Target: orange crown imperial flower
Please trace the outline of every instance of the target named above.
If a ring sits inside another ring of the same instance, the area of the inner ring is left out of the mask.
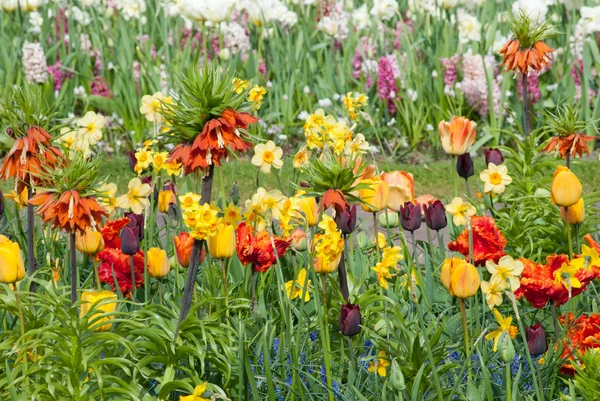
[[[535,42],[531,48],[523,48],[519,40],[515,39],[511,39],[507,43],[498,53],[503,56],[502,66],[505,66],[507,71],[515,70],[527,75],[531,71],[539,72],[545,67],[549,67],[551,60],[550,56],[554,50],[542,41]]]

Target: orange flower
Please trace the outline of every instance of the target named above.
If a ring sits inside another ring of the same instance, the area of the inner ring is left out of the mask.
[[[585,135],[580,133],[576,133],[565,137],[561,136],[555,136],[551,138],[549,142],[543,150],[547,153],[550,153],[556,150],[564,160],[569,152],[572,156],[579,155],[581,158],[584,152],[589,155],[590,153],[588,146],[588,143],[596,137]]]
[[[40,215],[44,223],[52,223],[53,228],[60,228],[68,232],[84,232],[88,226],[94,226],[102,221],[103,217],[109,216],[107,212],[93,197],[85,197],[81,198],[77,190],[72,190],[58,194],[47,192],[42,192],[30,199],[29,203],[35,206],[40,206],[36,212]]]
[[[220,165],[221,159],[226,158],[230,151],[238,151],[243,152],[250,148],[251,144],[244,139],[241,134],[240,129],[247,129],[248,125],[258,122],[257,118],[248,113],[227,109],[222,112],[220,117],[209,120],[205,125],[201,133],[196,136],[192,144],[180,144],[175,147],[170,156],[167,162],[170,163],[175,161],[182,163],[186,175],[198,169],[204,169],[213,164]]]
[[[13,177],[20,181],[18,191],[21,192],[23,184],[37,184],[39,180],[37,175],[42,172],[45,166],[56,164],[62,157],[62,152],[57,148],[50,145],[51,136],[42,128],[38,126],[30,126],[26,135],[16,139],[8,154],[5,156],[4,161],[0,169],[0,177],[6,181]]]
[[[504,236],[498,229],[493,218],[485,216],[471,216],[471,222],[473,233],[473,241],[474,261],[476,266],[482,266],[489,260],[493,261],[497,263],[501,257],[507,255],[504,251],[507,242]],[[456,240],[447,245],[450,250],[459,252],[468,258],[469,253],[469,230],[465,229]]]
[[[540,72],[545,66],[548,67],[551,60],[550,57],[554,50],[547,45],[542,41],[537,41],[531,48],[523,49],[519,40],[511,39],[506,44],[498,53],[503,56],[503,61],[502,65],[505,66],[507,71],[515,70],[527,75],[531,71]]]
[[[115,278],[123,295],[129,298],[132,288],[131,261],[130,256],[122,253],[120,249],[111,248],[107,248],[97,254],[97,256],[100,261],[98,268],[99,277],[101,282],[109,284],[113,291],[116,291]],[[137,289],[144,283],[144,253],[140,251],[133,256],[135,284]]]
[[[438,128],[440,134],[443,150],[450,155],[459,156],[467,152],[471,145],[475,142],[476,136],[476,123],[464,117],[454,116],[450,122],[440,121]]]
[[[524,297],[529,301],[534,308],[543,308],[549,300],[553,300],[558,307],[567,302],[569,298],[569,289],[565,287],[562,283],[555,281],[554,272],[560,269],[564,264],[568,264],[570,259],[565,255],[552,255],[547,257],[547,264],[543,265],[538,265],[534,262],[526,259],[520,259],[524,264],[524,269],[521,275],[520,286],[515,292],[517,299]],[[587,268],[582,268],[577,271],[574,276],[581,284],[579,288],[571,287],[571,298],[586,290],[587,284],[600,275],[600,267],[594,266]]]
[[[333,206],[337,213],[341,213],[348,205],[346,198],[342,191],[338,189],[328,189],[324,194],[322,199],[323,209],[326,210],[330,207]]]
[[[590,247],[595,249],[596,251],[600,253],[600,244],[597,243],[590,234],[586,234],[583,239],[587,242]]]
[[[255,236],[252,227],[247,226],[246,222],[241,222],[237,229],[237,242],[236,244],[238,257],[242,264],[252,264],[253,271],[265,272],[277,261],[273,246],[274,242],[277,253],[277,257],[280,258],[284,255],[293,240],[290,238],[285,239],[273,236],[273,243],[272,242],[269,233],[263,230]]]
[[[190,236],[190,234],[186,232],[181,232],[178,236],[174,237],[174,242],[176,253],[177,258],[179,263],[182,267],[189,267],[190,259],[194,243],[194,238]],[[203,253],[205,253],[204,246],[203,248]],[[202,255],[200,259],[203,259]]]
[[[130,221],[129,218],[125,217],[113,220],[107,221],[100,231],[104,240],[105,248],[114,248],[119,249],[121,248],[120,233],[123,228],[128,225]]]
[[[563,350],[560,356],[566,360],[575,360],[577,353],[584,354],[588,349],[595,348],[600,348],[600,314],[586,315],[584,314],[574,321],[574,315],[570,312],[568,315],[558,318],[563,326],[566,318],[568,326],[567,337],[563,343]],[[574,368],[571,364],[567,363],[560,368],[560,373],[568,375],[572,375],[576,372]]]
[[[414,179],[412,174],[402,171],[393,171],[395,172],[387,173],[383,172],[381,175],[381,179],[388,184],[389,192],[387,207],[395,211],[399,212],[402,205],[406,202],[412,202],[414,199]]]

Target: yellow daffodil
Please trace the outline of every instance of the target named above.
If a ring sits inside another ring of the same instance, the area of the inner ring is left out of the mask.
[[[307,149],[307,145],[303,145],[294,157],[293,162],[293,167],[298,169],[305,168],[308,164],[311,156],[311,152]]]
[[[506,282],[497,277],[492,277],[491,281],[481,281],[481,289],[485,296],[488,307],[492,309],[502,304],[502,294],[506,288]]]
[[[262,104],[263,98],[266,93],[266,91],[264,87],[257,85],[256,85],[249,91],[248,96],[248,101],[253,104],[253,110],[259,110]]]
[[[496,352],[498,348],[498,342],[502,334],[506,331],[511,338],[515,338],[517,333],[517,329],[515,326],[511,326],[512,317],[508,317],[504,318],[496,308],[493,311],[499,327],[495,330],[487,334],[485,337],[486,340],[494,339],[494,352]]]
[[[488,163],[488,168],[480,173],[480,178],[484,183],[484,191],[486,194],[490,193],[499,194],[504,193],[506,185],[512,184],[512,178],[508,175],[508,171],[507,166],[503,164],[498,166],[492,163]]]
[[[292,300],[301,297],[304,292],[304,302],[310,301],[310,295],[309,291],[311,284],[311,280],[307,280],[307,271],[303,267],[299,272],[296,280],[292,280],[285,283],[285,287],[286,293],[289,299]]]
[[[252,164],[259,167],[263,173],[267,174],[271,171],[271,167],[279,169],[283,166],[282,155],[283,157],[283,152],[281,148],[275,145],[273,141],[269,140],[264,144],[257,144],[254,149],[255,153],[252,159]]]
[[[217,225],[218,219],[217,217],[218,211],[210,206],[207,202],[194,210],[193,209],[189,212],[184,212],[184,222],[188,227],[191,230],[190,235],[196,239],[200,240],[204,240],[215,234],[217,231]]]
[[[462,198],[458,197],[455,197],[450,204],[446,205],[446,210],[449,214],[453,216],[453,221],[454,225],[459,226],[465,225],[469,222],[470,217],[476,215],[476,210],[469,202],[464,202]]]
[[[154,152],[152,156],[152,163],[154,170],[155,173],[158,173],[165,163],[168,158],[169,154],[168,152]]]
[[[377,372],[381,377],[386,377],[387,373],[387,367],[390,366],[390,361],[386,358],[386,354],[383,350],[378,353],[377,358],[369,363],[368,372],[373,373]]]
[[[561,284],[568,290],[570,295],[572,288],[581,288],[582,284],[576,276],[576,274],[579,268],[571,263],[563,263],[563,265],[558,269],[554,271],[554,284]]]
[[[141,100],[142,104],[139,110],[142,115],[144,115],[147,120],[155,124],[158,124],[162,122],[163,118],[159,111],[164,109],[163,103],[168,104],[172,104],[174,100],[170,97],[165,95],[160,91],[152,95],[144,95]]]
[[[152,162],[154,152],[150,149],[144,148],[135,153],[135,155],[137,162],[134,168],[135,172],[139,174],[147,170]]]
[[[162,166],[162,167],[169,176],[178,176],[180,175],[182,170],[181,167],[181,163],[175,162],[177,161],[173,161],[169,163],[165,162]]]
[[[498,265],[491,260],[486,261],[486,267],[488,272],[492,274],[492,280],[496,277],[502,281],[506,282],[512,292],[516,291],[520,286],[520,280],[519,278],[524,268],[524,264],[520,260],[515,260],[510,256],[506,255],[499,260]]]
[[[77,121],[77,125],[79,128],[79,133],[89,145],[94,145],[101,140],[102,136],[102,129],[105,124],[105,117],[92,111],[88,111],[82,118]]]
[[[118,203],[117,199],[115,195],[117,191],[117,185],[113,183],[104,183],[97,191],[103,196],[99,196],[98,199],[100,203],[110,214],[118,207]]]
[[[14,201],[20,211],[23,207],[26,207],[28,203],[28,192],[27,188],[25,188],[18,194],[13,190],[12,190],[7,194],[4,195],[4,197],[13,201]]]
[[[192,210],[198,207],[201,199],[201,195],[193,193],[194,192],[189,192],[185,194],[178,197],[182,210],[185,211]]]
[[[586,245],[582,245],[582,251],[580,257],[573,259],[570,263],[570,265],[578,270],[585,268],[590,268],[591,266],[595,266],[600,267],[600,255],[597,250]]]
[[[242,217],[241,213],[241,209],[240,207],[236,207],[231,201],[223,211],[223,221],[229,224],[233,225],[237,225],[238,222],[241,221]]]
[[[149,201],[148,197],[151,193],[152,190],[149,184],[142,183],[138,177],[131,179],[128,185],[128,193],[118,198],[117,203],[120,208],[126,209],[130,209],[137,214],[141,214],[149,205]]]
[[[322,213],[321,220],[318,225],[318,228],[324,230],[326,234],[334,233],[338,231],[338,228],[335,220],[330,216]]]
[[[386,247],[387,245],[387,240],[384,234],[380,232],[378,232],[377,235],[377,247],[378,249],[382,249]]]
[[[234,88],[234,92],[235,92],[239,95],[240,95],[247,89],[250,84],[250,82],[249,81],[240,79],[241,78],[234,77],[232,80],[232,84]]]
[[[207,383],[202,383],[204,384],[197,385],[194,390],[193,394],[185,396],[180,396],[179,401],[210,401],[209,399],[205,398],[202,397],[207,388]]]
[[[368,97],[364,94],[357,93],[353,96],[352,92],[348,92],[343,99],[343,103],[349,114],[350,120],[357,120],[356,111],[366,105],[367,101],[368,101]]]

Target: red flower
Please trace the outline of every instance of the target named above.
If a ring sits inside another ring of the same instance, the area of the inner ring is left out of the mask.
[[[237,255],[243,265],[252,264],[255,271],[265,272],[276,262],[276,258],[280,258],[284,255],[291,243],[291,238],[285,239],[273,236],[273,241],[275,245],[277,253],[277,257],[273,251],[271,239],[268,233],[264,230],[260,232],[255,236],[252,227],[247,226],[246,222],[241,222],[237,229]]]
[[[226,158],[230,151],[236,152],[237,151],[243,152],[251,148],[251,144],[243,139],[240,129],[247,129],[248,125],[258,122],[257,118],[248,113],[227,109],[222,112],[220,117],[209,120],[205,125],[201,133],[196,136],[192,144],[180,144],[175,147],[169,158],[169,162],[176,161],[182,163],[186,175],[198,169],[206,169],[210,164],[220,165],[221,159]]]
[[[122,253],[120,249],[110,248],[105,248],[103,251],[99,252],[97,256],[100,261],[98,268],[99,277],[101,282],[109,284],[114,291],[116,291],[116,287],[114,282],[115,278],[123,295],[129,296],[132,289],[131,264],[130,257]],[[138,288],[144,283],[144,253],[141,251],[134,255],[133,254],[135,278],[135,284]]]
[[[575,321],[572,312],[567,315],[559,318],[563,325],[566,317],[567,319],[569,328],[567,334],[568,339],[563,342],[563,350],[561,357],[568,360],[574,360],[577,352],[583,354],[589,349],[594,348],[600,348],[600,314],[594,314],[589,316],[583,315]],[[561,367],[560,372],[564,374],[572,375],[576,372],[572,365],[567,363]]]
[[[543,308],[549,300],[553,300],[558,307],[567,302],[569,298],[569,290],[560,282],[555,282],[554,272],[559,269],[564,264],[569,262],[567,255],[552,255],[547,257],[547,265],[537,265],[536,263],[526,259],[520,259],[525,266],[521,276],[520,286],[515,292],[515,296],[519,299],[524,296],[531,304],[535,308]],[[579,269],[574,275],[582,284],[580,288],[571,288],[571,298],[586,290],[588,283],[600,275],[600,268],[593,266],[592,267]]]
[[[100,229],[105,244],[105,248],[112,248],[121,249],[121,243],[119,235],[122,229],[129,224],[129,219],[125,217],[126,218],[120,218],[113,220],[107,221],[105,225]]]
[[[497,264],[500,258],[506,255],[504,251],[506,244],[506,240],[504,236],[498,229],[493,218],[485,216],[472,216],[471,222],[473,233],[473,241],[474,261],[476,266],[483,266],[487,260],[491,260]],[[459,252],[468,258],[469,253],[469,230],[465,229],[454,242],[449,243],[448,247],[450,250]]]

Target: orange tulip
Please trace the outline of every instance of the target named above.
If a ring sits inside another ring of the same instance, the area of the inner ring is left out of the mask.
[[[365,202],[361,205],[364,211],[373,213],[378,212],[385,208],[387,205],[390,191],[388,184],[378,176],[372,178],[361,180],[360,183],[364,188],[359,189],[360,198]]]
[[[551,201],[558,206],[567,207],[575,205],[580,199],[582,192],[582,186],[576,175],[568,168],[564,166],[558,166],[554,174],[552,182],[550,196],[551,194]]]
[[[189,267],[190,259],[194,242],[194,238],[190,236],[190,234],[186,232],[181,232],[178,236],[174,237],[174,242],[176,253],[177,258],[179,263],[182,267]]]
[[[438,128],[440,135],[443,148],[446,153],[450,155],[459,156],[467,152],[474,142],[476,137],[476,123],[464,117],[454,116],[450,122],[442,121],[439,123]]]
[[[402,171],[395,171],[390,173],[382,173],[381,176],[382,180],[388,184],[389,188],[389,194],[387,207],[397,212],[399,212],[402,205],[406,202],[412,202],[414,198],[414,179],[412,174]]]
[[[459,298],[468,298],[474,295],[479,288],[480,282],[480,277],[476,268],[465,260],[460,258],[449,258],[444,261],[440,276],[442,283],[452,296]]]

